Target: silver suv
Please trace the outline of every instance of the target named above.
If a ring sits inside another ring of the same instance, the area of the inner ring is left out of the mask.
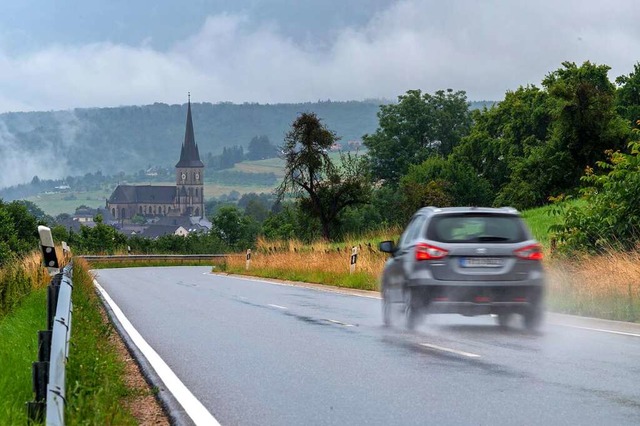
[[[380,243],[379,250],[392,254],[385,265],[382,277],[381,289],[383,302],[383,318],[385,325],[392,325],[394,308],[401,307],[404,311],[407,328],[413,328],[422,313],[457,313],[469,316],[488,314],[496,314],[500,325],[505,327],[513,314],[522,314],[526,329],[536,329],[541,323],[543,311],[544,273],[541,261],[543,256],[541,244],[535,241],[517,211],[511,208],[493,208],[459,207],[445,208],[425,207],[416,212],[401,236],[397,248],[391,240]]]

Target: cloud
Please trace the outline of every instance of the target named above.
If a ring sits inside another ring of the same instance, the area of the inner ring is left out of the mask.
[[[33,137],[33,122],[23,116],[11,117],[11,124],[7,123],[7,118],[0,119],[0,168],[3,172],[0,176],[0,188],[6,187],[31,181],[33,177],[37,176],[41,179],[58,179],[68,174],[69,166],[67,157],[63,154],[70,148],[76,145],[76,136],[81,129],[82,125],[73,111],[59,111],[51,116],[51,127],[55,132],[50,139],[38,132],[39,137]],[[25,140],[24,135],[31,135],[32,137],[27,136]]]
[[[501,99],[506,91],[528,83],[538,84],[548,72],[558,68],[563,60],[579,62],[587,60],[612,66],[611,78],[632,72],[640,31],[634,21],[636,2],[622,0],[602,2],[544,0],[540,2],[491,0],[482,2],[407,0],[396,2],[375,16],[364,26],[346,27],[334,33],[329,43],[323,40],[321,49],[308,40],[297,40],[283,33],[276,22],[255,22],[250,15],[224,14],[210,16],[196,33],[163,51],[153,49],[148,42],[133,46],[105,42],[85,45],[56,45],[18,56],[0,52],[0,110],[44,110],[154,103],[184,103],[187,91],[192,91],[194,101],[260,102],[265,103],[376,98],[394,98],[408,90],[417,88],[430,92],[445,88],[467,91],[470,99]]]

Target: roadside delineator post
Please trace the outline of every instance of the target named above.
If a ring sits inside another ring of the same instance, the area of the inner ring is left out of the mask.
[[[246,253],[246,270],[249,270],[251,262],[251,249],[248,249]]]
[[[358,254],[358,248],[359,247],[356,246],[352,247],[352,250],[350,258],[350,273],[352,274],[355,272]]]
[[[62,246],[64,259],[65,263],[69,261],[71,254],[70,248],[66,242],[62,240],[61,244]]]
[[[43,257],[44,266],[46,266],[50,274],[58,273],[60,268],[50,228],[40,225],[38,229]]]

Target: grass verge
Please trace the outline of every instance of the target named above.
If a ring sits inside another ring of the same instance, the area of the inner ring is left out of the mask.
[[[67,398],[66,417],[68,425],[98,424],[103,425],[137,425],[137,420],[126,407],[131,399],[137,397],[136,392],[131,391],[125,384],[125,366],[118,353],[115,342],[119,337],[111,324],[105,321],[102,305],[93,287],[93,279],[88,270],[88,265],[81,258],[74,261],[74,271],[73,282],[74,286],[73,297],[74,308],[69,359],[67,366]]]
[[[137,267],[157,267],[180,266],[208,266],[212,264],[212,262],[209,258],[208,260],[157,260],[123,261],[92,261],[88,263],[90,269],[126,268]]]
[[[133,389],[129,384],[131,379],[127,372],[130,367],[123,358],[118,334],[105,317],[101,303],[96,295],[86,262],[77,259],[74,266],[73,289],[74,312],[71,334],[69,360],[67,366],[67,405],[65,415],[67,425],[136,425],[141,423],[132,413],[129,407],[134,408],[137,402],[152,394],[146,383]],[[27,424],[26,408],[25,403],[33,399],[31,365],[37,358],[38,343],[37,331],[46,328],[46,289],[40,284],[32,283],[33,289],[23,295],[0,320],[0,419],[0,425]],[[29,277],[27,281],[32,280],[31,271],[23,270],[19,275]],[[47,274],[46,283],[50,282]]]
[[[17,307],[0,320],[0,372],[0,425],[23,425],[27,424],[26,408],[25,403],[33,399],[31,369],[32,363],[37,360],[38,343],[37,331],[46,328],[46,289],[38,289],[25,296]]]

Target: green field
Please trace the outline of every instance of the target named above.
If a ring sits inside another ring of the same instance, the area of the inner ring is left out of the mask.
[[[76,208],[82,205],[94,208],[105,206],[106,199],[110,196],[112,191],[104,190],[98,190],[96,191],[70,192],[62,193],[41,194],[27,198],[27,200],[33,202],[48,215],[55,216],[62,213],[74,213]]]
[[[277,158],[237,163],[233,168],[224,171],[243,173],[273,173],[276,177],[278,182],[274,185],[236,184],[227,184],[205,181],[205,198],[209,199],[230,193],[235,191],[241,194],[252,193],[267,193],[273,191],[284,177],[284,160]],[[116,185],[99,190],[89,191],[42,194],[26,198],[27,200],[33,202],[47,214],[52,216],[56,216],[62,213],[74,213],[76,208],[83,205],[93,208],[104,207],[107,199],[111,194]],[[340,160],[340,153],[332,151],[329,155],[333,162]],[[151,185],[175,185],[175,181],[152,182]],[[149,182],[131,182],[140,185],[149,184]]]
[[[231,170],[234,171],[239,171],[247,173],[274,173],[279,180],[284,176],[284,160],[277,158],[273,158],[271,159],[253,161],[247,161],[236,164]]]

